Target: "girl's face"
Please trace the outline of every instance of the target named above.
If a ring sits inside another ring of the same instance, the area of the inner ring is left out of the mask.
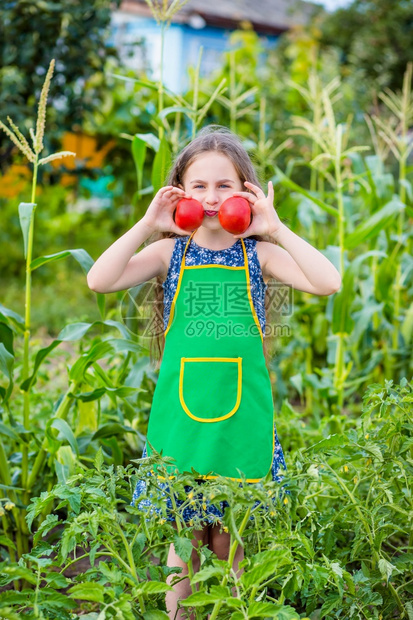
[[[204,209],[204,219],[201,225],[213,229],[222,228],[219,222],[218,216],[218,212],[222,203],[228,198],[232,196],[235,191],[245,191],[237,172],[231,160],[223,154],[212,151],[201,155],[186,169],[183,180],[184,186],[184,190],[201,203]]]

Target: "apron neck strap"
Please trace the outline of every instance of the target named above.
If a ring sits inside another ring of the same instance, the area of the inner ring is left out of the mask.
[[[242,246],[243,253],[244,259],[244,266],[246,270],[247,274],[247,280],[249,284],[249,278],[248,259],[245,245],[244,238],[240,238]],[[189,237],[184,250],[182,260],[182,264],[185,264],[185,256],[190,243],[197,229],[193,231]]]
[[[184,265],[185,258],[185,255],[189,246],[190,243],[196,231],[197,230],[194,230],[189,237],[189,238],[186,244],[184,251],[182,261]]]

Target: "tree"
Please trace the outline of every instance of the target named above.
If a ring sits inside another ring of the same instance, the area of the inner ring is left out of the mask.
[[[345,66],[360,69],[366,78],[374,80],[379,88],[389,87],[394,90],[400,89],[403,82],[403,75],[406,69],[407,62],[413,60],[413,2],[409,0],[354,0],[350,7],[338,9],[333,14],[326,14],[320,25],[322,33],[321,42],[325,45],[338,47],[342,52],[342,61]]]
[[[72,129],[74,125],[81,124],[85,112],[98,106],[104,95],[105,84],[97,80],[95,88],[82,88],[90,77],[102,70],[108,57],[118,58],[117,50],[108,43],[110,31],[110,19],[113,6],[119,6],[121,0],[87,0],[12,0],[2,4],[0,10],[0,100],[1,118],[5,122],[8,115],[28,135],[28,119],[35,117],[35,106],[52,57],[56,60],[55,75],[49,96],[51,105],[48,121],[49,137],[56,138],[59,132]],[[8,159],[13,146],[4,136],[0,136],[0,165]]]

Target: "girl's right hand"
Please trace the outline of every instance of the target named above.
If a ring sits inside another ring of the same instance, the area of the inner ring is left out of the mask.
[[[174,212],[180,199],[185,198],[189,198],[192,196],[180,188],[173,186],[166,186],[159,190],[150,204],[142,220],[154,231],[163,232],[173,232],[182,235],[188,235],[188,232],[178,226],[173,219]]]

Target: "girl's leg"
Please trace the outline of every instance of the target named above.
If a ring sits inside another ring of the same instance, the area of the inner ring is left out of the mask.
[[[167,610],[170,620],[180,620],[187,617],[187,612],[183,609],[177,610],[178,601],[187,598],[192,592],[188,577],[176,584],[173,591],[168,591],[165,598]],[[208,525],[201,530],[193,530],[194,537],[191,541],[195,548],[192,553],[192,562],[194,573],[198,571],[200,563],[198,554],[195,549],[198,547],[198,541],[201,540],[203,545],[207,544],[208,540]],[[182,567],[182,572],[176,575],[180,577],[188,574],[188,566],[176,553],[172,543],[169,550],[167,565],[168,567],[175,566]],[[175,575],[171,573],[167,578],[166,582],[170,585]],[[176,525],[174,522],[173,525],[176,530]],[[193,619],[192,614],[189,618]]]
[[[224,560],[228,560],[230,548],[230,534],[223,531],[220,533],[220,525],[211,525],[209,529],[209,549],[215,553],[218,559]],[[243,568],[239,569],[239,564],[244,558],[244,548],[239,544],[234,557],[233,568],[237,576],[240,577],[243,572]],[[236,597],[237,593],[235,586],[232,589],[233,596]]]

